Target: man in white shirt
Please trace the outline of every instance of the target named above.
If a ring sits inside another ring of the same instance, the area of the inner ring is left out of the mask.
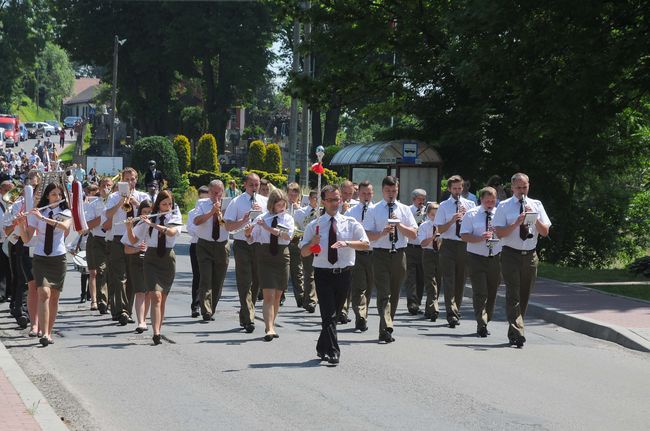
[[[318,301],[314,278],[313,265],[313,254],[306,256],[301,256],[303,271],[303,308],[309,313],[314,313],[317,305]],[[318,195],[316,190],[311,190],[309,194],[309,204],[302,208],[294,212],[294,220],[299,229],[304,230],[309,223],[318,217],[317,202]]]
[[[407,299],[407,309],[411,315],[416,315],[420,312],[420,308],[424,290],[424,283],[422,261],[422,249],[420,245],[420,241],[417,237],[409,241],[406,249],[407,273],[404,288]],[[426,190],[417,188],[411,192],[411,197],[412,205],[409,207],[415,219],[418,227],[426,217],[425,206],[427,197]]]
[[[5,302],[9,293],[8,289],[11,284],[11,270],[9,262],[9,258],[2,249],[2,243],[7,240],[7,236],[4,231],[4,229],[0,229],[0,303]],[[15,187],[12,181],[7,180],[0,183],[0,219],[2,221],[8,209],[8,205],[2,200],[2,196],[10,191]]]
[[[113,182],[111,178],[103,178],[99,183],[99,190],[100,196],[84,205],[85,215],[90,233],[87,240],[86,251],[87,261],[89,273],[89,288],[91,292],[95,285],[96,292],[97,304],[97,308],[100,314],[106,314],[109,306],[106,272],[107,262],[106,233],[101,224],[101,217],[106,208],[105,203],[111,192],[113,186]]]
[[[351,304],[356,317],[355,324],[355,330],[365,332],[368,328],[367,324],[368,310],[374,284],[374,275],[372,263],[372,250],[370,247],[366,250],[357,250],[355,254],[355,265],[352,271]],[[367,180],[359,183],[359,187],[358,191],[360,202],[349,210],[345,215],[353,218],[363,225],[368,212],[373,206],[372,198],[374,194],[372,184]]]
[[[253,332],[255,328],[254,318],[255,314],[255,303],[257,299],[259,287],[258,285],[257,266],[254,251],[254,246],[246,241],[243,229],[233,234],[233,251],[235,255],[236,273],[236,280],[241,308],[239,314],[240,325],[249,333]],[[250,221],[250,211],[265,211],[268,199],[259,195],[260,179],[258,175],[251,173],[244,179],[245,192],[231,200],[224,214],[225,226],[228,231],[236,231],[246,226]]]
[[[222,199],[224,192],[224,184],[219,180],[212,180],[209,185],[209,198],[197,201],[197,213],[193,220],[194,230],[198,238],[196,249],[200,275],[199,288],[199,299],[203,321],[207,322],[213,320],[213,316],[220,298],[228,266],[229,257],[228,232],[225,227],[222,210]]]
[[[320,252],[313,258],[316,287],[318,292],[320,313],[322,322],[322,329],[316,347],[318,357],[332,364],[339,364],[340,350],[337,338],[337,312],[342,306],[348,297],[351,283],[351,270],[355,264],[355,250],[364,250],[368,248],[368,238],[361,224],[351,217],[341,215],[339,211],[340,194],[337,186],[327,185],[321,190],[321,197],[325,207],[325,214],[308,225],[300,244],[302,256],[314,255],[311,248],[319,244]],[[315,233],[317,225],[319,234]]]
[[[510,344],[522,348],[526,340],[524,336],[524,318],[530,295],[535,283],[538,263],[536,248],[539,234],[543,237],[548,236],[551,222],[546,213],[541,201],[528,198],[529,184],[529,177],[522,173],[515,173],[511,179],[512,197],[503,201],[498,205],[493,224],[503,247],[501,258],[503,278],[506,286],[506,310],[509,324],[508,337]],[[525,224],[526,213],[531,213],[530,217],[536,220],[529,225]]]
[[[128,167],[121,172],[123,182],[127,182],[129,186],[129,195],[123,196],[118,192],[113,193],[107,198],[106,207],[103,213],[106,221],[112,223],[111,230],[112,239],[109,243],[108,248],[109,255],[107,262],[108,286],[109,298],[112,294],[115,307],[111,310],[113,319],[123,326],[129,323],[135,323],[131,317],[134,297],[133,284],[127,282],[126,259],[124,251],[124,245],[121,241],[122,237],[126,232],[124,221],[130,217],[136,217],[139,203],[148,198],[147,193],[135,190],[138,176],[136,169]],[[126,212],[124,207],[127,201],[130,206],[130,211]]]
[[[475,203],[462,197],[463,185],[463,180],[461,176],[455,175],[448,179],[448,189],[451,194],[449,198],[441,203],[434,220],[443,241],[439,254],[439,259],[441,271],[442,285],[445,300],[446,316],[449,327],[453,328],[460,324],[460,309],[463,296],[466,274],[465,270],[466,252],[466,243],[462,241],[460,233],[462,218],[467,211],[475,207]]]
[[[199,213],[198,204],[201,200],[209,198],[209,187],[204,185],[198,188],[198,200],[194,208],[189,211],[187,219],[187,232],[191,237],[189,252],[192,274],[192,289],[191,312],[191,317],[195,318],[200,315],[199,288],[200,280],[200,272],[196,249],[198,240],[194,222],[195,217]]]
[[[494,233],[493,222],[497,197],[495,188],[486,187],[479,191],[481,205],[468,211],[463,218],[461,229],[461,237],[467,244],[467,267],[472,285],[474,314],[477,324],[477,335],[484,338],[490,334],[487,328],[488,323],[492,320],[498,287],[500,282],[500,257],[501,247],[500,242],[496,242],[496,237]]]
[[[398,305],[400,289],[406,273],[406,262],[405,251],[408,240],[416,239],[417,231],[417,225],[409,207],[396,201],[398,193],[398,179],[392,176],[386,176],[382,182],[382,190],[383,200],[376,204],[368,213],[364,222],[364,227],[370,240],[373,251],[373,265],[375,281],[377,292],[377,305],[380,318],[379,335],[379,342],[390,343],[394,341],[393,333],[393,319]]]

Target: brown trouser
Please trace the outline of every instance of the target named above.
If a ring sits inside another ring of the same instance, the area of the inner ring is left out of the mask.
[[[522,251],[516,250],[509,247],[503,247],[501,255],[502,274],[506,287],[506,311],[509,324],[508,333],[508,338],[513,339],[515,335],[524,336],[524,318],[529,300],[530,295],[535,283],[538,263],[538,258],[535,250],[528,251],[522,254]]]
[[[445,299],[446,315],[447,321],[450,322],[454,319],[460,319],[460,309],[462,302],[466,274],[465,269],[466,247],[466,243],[462,241],[444,239],[439,253],[440,255],[439,260],[441,271],[442,285]]]
[[[477,329],[485,327],[492,320],[498,287],[500,282],[500,256],[487,257],[471,253],[467,253],[467,267],[472,286],[474,315],[477,323]]]
[[[108,292],[106,268],[107,268],[107,244],[105,238],[90,234],[87,241],[87,256],[92,254],[92,258],[88,259],[88,269],[92,269],[96,270],[96,293],[97,303],[103,303],[108,305]]]
[[[355,264],[352,270],[351,299],[351,304],[357,320],[360,318],[367,319],[371,296],[374,285],[374,274],[372,262],[372,251],[356,251]]]
[[[121,243],[121,236],[117,236],[111,241],[109,241],[108,250],[107,270],[108,278],[108,288],[109,304],[112,316],[118,316],[123,313],[131,316],[134,294],[133,289],[127,281],[126,259],[124,251],[124,244]]]
[[[229,252],[228,241],[216,242],[218,241],[209,241],[199,238],[197,242],[196,249],[200,277],[199,282],[199,289],[198,300],[200,304],[202,315],[210,314],[214,314],[215,310],[220,299],[229,261]]]
[[[405,294],[407,299],[407,306],[409,310],[414,309],[419,309],[422,299],[424,291],[422,260],[422,248],[418,245],[413,245],[409,244],[405,250],[406,254],[407,269],[406,278],[404,285]]]
[[[249,245],[246,241],[240,240],[233,240],[233,251],[235,255],[235,262],[236,266],[235,270],[237,287],[240,303],[240,310],[239,315],[240,325],[244,326],[250,324],[254,324],[255,310],[255,302],[257,299],[259,288],[258,282],[257,267],[255,259],[254,245]]]
[[[373,249],[373,263],[374,277],[377,294],[377,306],[380,319],[379,333],[382,334],[388,329],[392,330],[393,326],[393,319],[398,305],[400,289],[404,279],[406,271],[406,258],[404,249],[399,249],[395,253],[391,253],[386,249]]]
[[[295,299],[298,307],[304,307],[304,289],[303,266],[300,252],[300,248],[296,239],[295,239],[289,244],[290,264],[290,277]]]
[[[302,257],[303,271],[304,280],[303,289],[303,308],[307,308],[308,305],[311,305],[315,307],[318,303],[316,288],[314,279],[313,262],[314,255],[310,255],[306,257]]]
[[[426,293],[425,308],[425,317],[429,318],[438,316],[439,312],[439,305],[438,301],[440,281],[439,252],[432,249],[422,249],[422,256],[423,278]]]

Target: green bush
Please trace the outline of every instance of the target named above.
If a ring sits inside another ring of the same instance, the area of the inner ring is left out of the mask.
[[[266,179],[272,183],[276,187],[281,188],[287,185],[287,176],[283,174],[267,172],[263,170],[248,170],[243,172],[244,176],[250,173],[254,173],[258,175],[262,179]]]
[[[190,143],[187,137],[183,135],[178,135],[174,138],[173,145],[175,150],[178,158],[179,166],[179,170],[181,174],[188,172],[191,168],[191,154]]]
[[[269,144],[266,149],[265,166],[265,171],[272,173],[282,174],[282,159],[281,150],[278,144]]]
[[[329,184],[334,185],[338,185],[343,182],[347,178],[338,176],[336,172],[327,168],[324,168],[321,181],[321,186],[327,185]],[[318,177],[310,168],[309,175],[309,185],[310,189],[314,189],[317,187]],[[295,181],[300,183],[300,168],[296,168]]]
[[[236,178],[241,178],[242,176],[242,171],[238,168],[231,168],[228,173],[233,177]]]
[[[197,189],[202,186],[206,185],[207,186],[212,180],[217,179],[221,180],[224,184],[224,187],[227,187],[228,183],[234,178],[227,173],[213,172],[201,170],[194,172],[188,172],[187,175],[189,182],[189,184]]]
[[[177,185],[173,190],[174,200],[175,202],[183,213],[187,212],[189,209],[193,208],[198,198],[198,194],[196,188],[190,185],[187,175],[182,175]]]
[[[163,174],[170,188],[176,187],[179,183],[180,179],[180,175],[178,167],[178,158],[170,140],[162,136],[150,136],[138,140],[135,144],[132,153],[132,166],[139,172],[145,172],[148,168],[148,161],[153,160],[157,162],[157,167]]]
[[[198,142],[195,158],[195,164],[196,170],[204,170],[214,172],[219,172],[219,166],[217,154],[217,143],[215,137],[211,134],[203,134]]]
[[[258,170],[263,171],[265,170],[266,148],[265,144],[261,140],[257,140],[250,143],[248,154],[248,170]]]

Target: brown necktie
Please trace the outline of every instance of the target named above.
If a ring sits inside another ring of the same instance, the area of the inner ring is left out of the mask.
[[[274,256],[278,254],[278,236],[276,236],[272,234],[270,234],[270,239],[269,248],[271,255],[275,255]],[[276,228],[278,223],[278,216],[276,215],[273,219],[271,224],[271,228]]]
[[[220,223],[219,218],[217,214],[216,213],[213,217],[212,234],[212,239],[216,241],[219,239],[220,235]]]
[[[438,251],[439,249],[437,240],[435,235],[437,230],[437,226],[435,225],[433,225],[433,239],[434,237],[432,244],[433,250]]]
[[[53,247],[53,240],[54,226],[47,224],[45,234],[44,253],[49,256],[51,254]],[[49,211],[48,218],[52,219],[53,217],[53,211]]]
[[[163,231],[159,231],[158,234],[157,252],[158,256],[163,257],[166,251],[166,235]],[[160,216],[160,225],[164,227],[164,216]]]
[[[331,217],[331,221],[329,229],[328,240],[328,260],[333,266],[337,262],[338,258],[338,254],[337,249],[333,248],[332,249],[332,245],[337,242],[336,229],[336,221],[334,217]]]

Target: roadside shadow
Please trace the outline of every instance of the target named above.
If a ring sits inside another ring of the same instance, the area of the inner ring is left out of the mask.
[[[204,331],[174,331],[175,334],[193,334],[197,336],[202,336],[200,337],[208,336],[214,334],[222,334],[235,333],[239,333],[244,331],[244,329],[239,327],[238,327],[226,330]]]
[[[137,343],[129,342],[131,343],[111,343],[101,344],[79,345],[68,347],[71,348],[106,348],[106,347],[114,349],[124,349],[130,346],[136,346],[139,344]]]
[[[510,343],[488,344],[474,344],[468,343],[466,344],[446,344],[447,346],[452,347],[461,347],[470,348],[476,351],[487,351],[491,349],[500,348],[504,348],[511,347]]]
[[[281,368],[311,368],[320,366],[321,360],[319,359],[312,359],[306,361],[293,363],[289,362],[271,363],[267,363],[249,364],[248,367],[255,369]]]
[[[233,345],[239,345],[250,342],[262,342],[263,338],[250,338],[246,339],[230,339],[208,340],[202,340],[196,342],[198,343],[218,344]]]

